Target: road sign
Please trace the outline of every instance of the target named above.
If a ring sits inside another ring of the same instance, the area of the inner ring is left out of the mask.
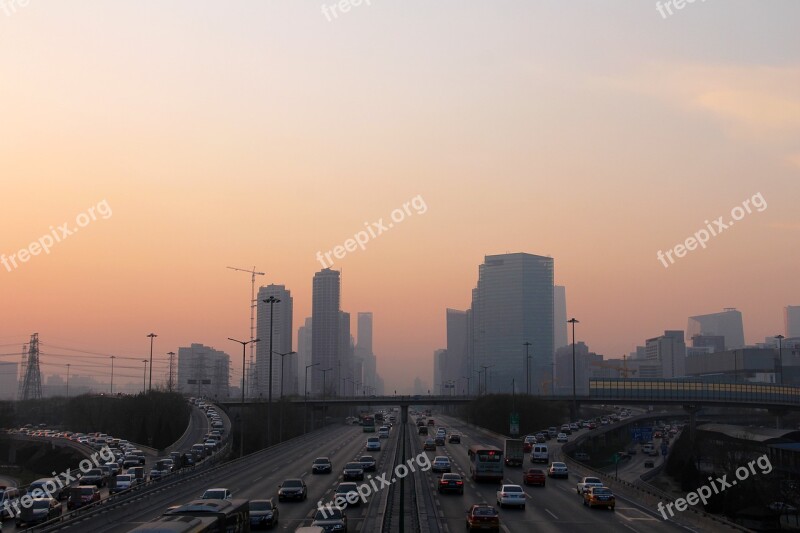
[[[519,435],[520,430],[519,429],[519,413],[511,413],[510,418],[510,435],[515,437]]]
[[[632,440],[642,442],[648,442],[652,440],[653,436],[652,428],[648,427],[635,427],[630,430]]]

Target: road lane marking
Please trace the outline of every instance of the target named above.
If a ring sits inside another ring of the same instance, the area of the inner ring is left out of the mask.
[[[558,520],[558,517],[548,509],[546,508],[543,509],[555,519]]]

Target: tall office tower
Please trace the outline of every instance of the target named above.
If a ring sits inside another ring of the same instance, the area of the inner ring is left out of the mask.
[[[353,360],[354,356],[351,342],[350,325],[350,313],[340,310],[339,354],[339,361],[335,371],[332,373],[336,374],[337,393],[340,395],[352,394],[353,388]]]
[[[462,379],[470,373],[468,338],[469,333],[468,320],[468,312],[447,308],[446,313],[447,335],[447,346],[442,379],[452,385],[451,392],[461,394],[463,389],[465,394],[467,383],[473,380]]]
[[[373,312],[359,312],[357,316],[358,331],[357,332],[357,341],[355,350],[356,356],[360,361],[362,369],[362,377],[361,384],[362,392],[366,394],[374,394],[377,389],[377,367],[376,358],[373,352]]]
[[[178,374],[177,391],[199,397],[223,399],[228,398],[230,356],[224,352],[194,342],[188,347],[179,347],[178,352]],[[241,386],[240,381],[236,386]]]
[[[554,345],[556,349],[569,345],[568,334],[566,296],[566,290],[564,286],[554,286]]]
[[[339,340],[341,323],[340,312],[340,272],[326,268],[316,273],[313,278],[312,311],[313,326],[312,331],[312,364],[320,363],[314,369],[311,390],[316,394],[322,394],[324,389],[325,395],[330,396],[338,390],[335,373],[339,363]]]
[[[283,358],[278,354],[291,352],[293,344],[293,301],[290,291],[283,285],[270,284],[259,288],[257,299],[257,337],[260,339],[256,346],[257,393],[258,397],[267,398],[269,394],[269,385],[272,381],[272,399],[280,398],[283,390],[287,396],[294,393],[294,377],[297,373],[297,362],[294,355],[288,355]],[[270,305],[262,301],[271,297],[281,301]],[[272,340],[272,369],[270,369],[270,336]],[[285,384],[281,385],[281,367],[282,363]],[[270,333],[270,315],[273,311],[272,324],[272,332]]]
[[[726,349],[736,349],[745,347],[742,314],[734,308],[726,308],[723,312],[689,317],[688,321],[687,334],[689,338],[699,335],[724,336]]]
[[[784,308],[784,313],[785,337],[789,338],[796,337],[800,337],[800,306],[788,306]]]
[[[663,336],[647,339],[645,348],[646,352],[645,361],[639,365],[639,378],[674,378],[686,376],[686,347],[684,339],[684,332],[680,330],[666,330]]]
[[[306,369],[307,365],[312,365],[312,354],[311,350],[313,322],[311,317],[307,317],[303,326],[298,328],[297,363],[297,367],[298,393],[305,395],[306,389],[310,391],[310,381],[306,383],[306,377],[310,378],[310,373],[313,372],[313,368]]]
[[[554,262],[552,258],[523,253],[486,256],[484,264],[480,265],[477,287],[473,290],[472,313],[472,326],[473,346],[472,371],[482,372],[481,381],[489,393],[512,392],[512,379],[516,384],[516,390],[525,390],[526,381],[525,341],[531,343],[529,353],[531,358],[529,368],[532,394],[542,393],[547,382],[553,380],[554,344]]]

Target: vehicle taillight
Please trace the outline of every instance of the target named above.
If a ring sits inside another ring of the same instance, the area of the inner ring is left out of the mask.
[[[462,485],[463,483],[463,482],[459,480],[460,481],[455,482],[458,484],[456,485]]]

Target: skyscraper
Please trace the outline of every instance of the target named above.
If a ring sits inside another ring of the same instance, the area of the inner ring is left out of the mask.
[[[350,325],[350,313],[340,310],[339,356],[339,361],[334,373],[336,377],[337,390],[340,395],[352,394],[353,390],[353,360],[354,356],[351,342]]]
[[[564,286],[554,286],[554,345],[556,349],[569,345],[568,337],[568,333],[566,297],[566,290]]]
[[[337,391],[337,384],[334,373],[339,365],[340,333],[341,324],[340,311],[340,272],[326,268],[316,273],[313,280],[312,309],[312,363],[320,365],[314,368],[311,390],[316,394],[322,394],[324,385],[326,395],[331,395]]]
[[[230,356],[226,353],[198,343],[194,343],[187,347],[179,347],[178,352],[178,379],[177,388],[179,392],[199,397],[206,397],[220,399],[228,398]]]
[[[306,383],[306,374],[307,376],[306,366],[312,364],[312,353],[311,351],[313,322],[311,317],[307,317],[303,326],[298,328],[297,363],[297,371],[298,387],[302,387],[302,389],[298,388],[299,393],[304,394],[306,386],[310,392],[310,383]],[[308,372],[314,371],[309,367]]]
[[[785,337],[789,338],[796,337],[800,337],[800,306],[788,306],[784,308],[784,315]]]
[[[462,379],[463,376],[468,376],[471,371],[468,349],[468,337],[469,333],[467,312],[448,308],[446,312],[447,336],[447,345],[442,380],[454,383],[453,389],[460,394],[462,390],[466,393],[467,380]],[[459,381],[463,383],[459,387]]]
[[[290,292],[282,285],[271,284],[259,288],[257,299],[257,336],[260,340],[256,346],[256,360],[257,390],[255,395],[265,398],[268,396],[270,379],[272,383],[272,391],[273,399],[282,396],[281,373],[281,355],[272,354],[272,369],[270,369],[270,335],[272,335],[272,351],[279,353],[288,353],[292,351],[293,340],[293,300]],[[285,394],[291,394],[295,392],[296,361],[294,355],[285,357],[284,368]],[[272,296],[281,301],[271,305],[262,301]],[[270,312],[275,312],[272,321],[272,333],[270,333]]]
[[[686,347],[684,339],[684,332],[680,330],[666,330],[663,336],[647,339],[645,348],[646,352],[645,361],[639,365],[639,378],[674,378],[686,376]]]
[[[532,393],[542,392],[548,381],[552,381],[554,349],[554,263],[552,258],[523,253],[506,254],[486,256],[484,264],[480,265],[477,287],[473,290],[472,313],[472,334],[473,342],[472,371],[487,371],[481,380],[489,392],[512,392],[512,380],[516,380],[516,390],[525,390],[526,380],[525,349],[523,343],[530,342],[530,372]]]
[[[359,312],[357,318],[358,329],[355,353],[361,367],[361,382],[362,390],[368,394],[374,394],[377,389],[377,367],[376,358],[373,352],[373,312]],[[372,391],[366,392],[368,388]]]
[[[723,312],[689,317],[688,321],[687,334],[688,338],[692,338],[698,335],[725,336],[725,346],[727,350],[741,348],[745,346],[742,315],[739,311],[733,308],[726,308]]]

